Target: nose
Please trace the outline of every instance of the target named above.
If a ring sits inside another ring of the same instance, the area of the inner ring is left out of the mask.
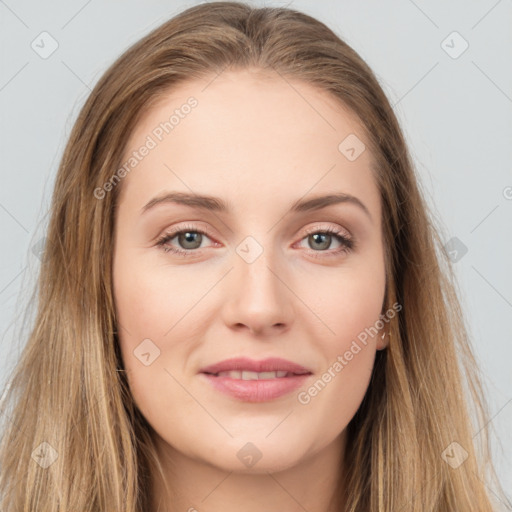
[[[272,257],[271,251],[264,250],[261,255],[251,262],[246,261],[235,252],[234,257],[234,267],[226,281],[225,302],[222,311],[223,320],[228,327],[241,332],[245,330],[253,334],[261,336],[270,336],[282,333],[291,327],[295,313],[294,306],[294,295],[288,285],[283,263],[276,262],[277,258]]]

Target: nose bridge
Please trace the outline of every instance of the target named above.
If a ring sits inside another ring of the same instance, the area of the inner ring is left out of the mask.
[[[267,301],[275,300],[278,294],[282,293],[281,289],[282,285],[276,277],[274,269],[281,267],[276,258],[278,252],[275,247],[272,247],[272,235],[265,236],[264,240],[261,234],[258,241],[254,236],[248,236],[236,247],[235,274],[235,278],[239,283],[241,295],[246,295],[246,290],[253,300],[263,299]]]
[[[286,277],[283,273],[283,267],[279,250],[272,246],[272,235],[268,233],[257,237],[248,236],[239,243],[235,250],[233,271],[227,309],[229,323],[236,324],[244,324],[252,329],[259,330],[278,324],[289,324],[293,310],[291,302],[292,296],[286,285]]]

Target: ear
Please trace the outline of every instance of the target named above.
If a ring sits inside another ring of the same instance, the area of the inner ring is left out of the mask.
[[[377,336],[377,347],[376,345],[377,350],[382,350],[386,348],[387,348],[389,342],[390,334],[387,328],[384,328]]]

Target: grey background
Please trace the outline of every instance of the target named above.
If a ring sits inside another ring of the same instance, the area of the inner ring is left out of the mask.
[[[492,415],[489,428],[500,478],[507,491],[512,494],[512,380],[510,376],[512,300],[512,79],[512,1],[451,1],[394,0],[385,2],[348,0],[319,2],[296,0],[287,3],[252,1],[252,5],[290,6],[319,18],[356,49],[374,71],[395,108],[410,147],[426,195],[444,229],[443,238],[456,261],[461,297],[484,378]],[[125,0],[121,1],[77,0],[47,2],[0,0],[0,109],[1,172],[0,205],[1,246],[0,283],[0,386],[6,384],[7,374],[19,356],[31,316],[23,317],[38,272],[37,244],[43,237],[54,179],[63,148],[82,103],[107,66],[131,44],[181,10],[201,2]],[[42,31],[46,31],[59,43],[55,53],[43,59],[30,45],[41,44]],[[465,40],[469,46],[461,55]]]

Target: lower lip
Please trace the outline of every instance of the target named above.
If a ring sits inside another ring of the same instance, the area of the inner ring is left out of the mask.
[[[228,377],[217,377],[211,374],[201,373],[214,388],[221,392],[243,401],[250,402],[265,402],[285,395],[295,390],[304,384],[304,383],[311,374],[299,375],[288,377],[259,380],[249,380],[235,379]]]

